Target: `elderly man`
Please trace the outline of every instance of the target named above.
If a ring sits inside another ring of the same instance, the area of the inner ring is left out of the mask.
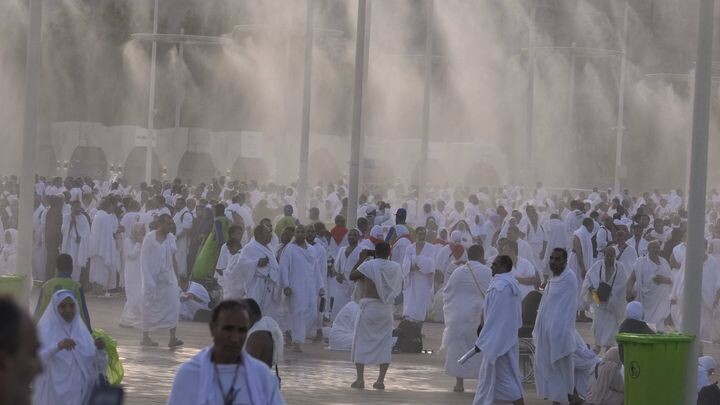
[[[537,390],[539,396],[553,401],[553,404],[567,404],[574,391],[575,384],[573,355],[576,350],[575,333],[575,311],[577,307],[578,291],[577,279],[573,271],[567,268],[568,253],[563,249],[557,248],[551,253],[549,264],[553,276],[548,283],[538,311],[537,319],[533,332],[533,337],[536,347],[534,367]]]
[[[367,261],[367,251],[361,252],[360,261],[351,272],[350,279],[356,282],[357,297],[360,308],[355,325],[351,356],[352,360],[356,365],[357,378],[350,387],[364,389],[364,368],[366,364],[379,364],[380,369],[377,381],[373,384],[373,388],[381,391],[385,388],[384,379],[391,360],[393,320],[392,311],[394,298],[400,293],[402,284],[402,272],[399,265],[389,259],[391,250],[389,243],[381,242],[376,247],[376,258]]]
[[[512,261],[508,256],[500,255],[493,260],[492,268],[493,277],[487,292],[484,313],[484,325],[475,344],[475,351],[482,351],[482,359],[479,370],[478,379],[479,381],[473,405],[491,405],[498,401],[511,402],[516,405],[524,404],[522,386],[519,365],[519,346],[518,329],[522,326],[521,295],[519,285],[515,277],[510,274],[512,269]]]
[[[627,276],[623,264],[616,260],[616,251],[614,246],[609,246],[604,249],[603,259],[595,263],[590,269],[582,285],[583,297],[594,309],[594,317],[592,327],[595,341],[594,352],[599,353],[602,348],[608,349],[616,344],[615,336],[618,332],[618,328],[623,319],[626,305],[626,294]]]
[[[444,304],[443,308],[445,325],[442,341],[442,349],[446,350],[445,370],[447,374],[456,377],[455,392],[464,392],[464,379],[472,379],[477,378],[480,365],[480,357],[471,359],[463,365],[458,364],[458,360],[475,341],[477,336],[477,327],[481,322],[486,292],[493,276],[490,268],[484,265],[484,251],[481,245],[473,245],[468,250],[468,263],[457,268],[450,276],[442,290]]]
[[[241,251],[236,264],[246,280],[246,297],[255,300],[264,314],[275,317],[280,309],[282,294],[282,290],[280,286],[280,271],[279,264],[273,251],[270,246],[272,235],[271,229],[263,225],[257,225],[253,232],[254,237]]]
[[[665,322],[670,314],[671,306],[671,294],[673,283],[673,277],[668,263],[664,258],[660,257],[661,245],[660,241],[652,241],[647,244],[648,255],[639,258],[634,265],[633,271],[628,281],[627,288],[628,301],[632,301],[632,294],[635,293],[635,299],[643,304],[645,312],[645,321],[649,324],[654,324],[657,331],[663,331],[665,327]]]

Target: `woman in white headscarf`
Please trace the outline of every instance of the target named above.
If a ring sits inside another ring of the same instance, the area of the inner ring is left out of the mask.
[[[624,401],[624,381],[621,372],[621,363],[618,349],[615,346],[606,352],[602,360],[597,366],[594,373],[595,379],[585,399],[587,404],[596,405],[622,405]]]
[[[34,386],[35,404],[76,404],[80,405],[88,403],[92,391],[107,368],[108,360],[102,339],[94,340],[77,312],[77,300],[70,290],[60,290],[52,295],[52,303],[47,308],[38,323],[38,336],[41,342],[40,357],[43,363],[43,372],[36,380]]]
[[[706,386],[710,385],[709,377],[714,373],[717,366],[716,362],[713,357],[709,356],[701,356],[698,360],[697,383],[697,391],[698,393]]]
[[[7,229],[5,232],[4,244],[1,249],[0,254],[0,274],[16,274],[17,270],[17,230],[13,229]]]

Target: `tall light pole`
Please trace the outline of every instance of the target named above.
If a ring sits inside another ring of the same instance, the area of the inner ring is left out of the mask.
[[[625,129],[624,124],[624,102],[625,90],[626,70],[627,48],[627,39],[628,21],[629,7],[628,0],[626,0],[624,9],[622,34],[621,43],[621,57],[620,76],[618,94],[618,107],[616,131],[616,161],[614,175],[614,188],[616,195],[620,195],[620,189],[621,185],[620,178],[625,175],[622,162],[622,149],[624,133]]]
[[[426,192],[427,172],[429,148],[430,115],[431,105],[432,80],[433,70],[433,29],[434,7],[434,0],[426,0],[426,36],[424,61],[425,67],[423,117],[422,126],[421,159],[419,163],[418,178],[418,187],[417,208],[416,212],[420,213],[424,204]]]
[[[707,177],[708,139],[710,112],[712,57],[713,46],[714,0],[700,0],[699,5],[699,13],[697,57],[694,92],[693,121],[688,203],[688,230],[685,277],[682,312],[682,332],[695,336],[689,351],[686,366],[685,404],[689,404],[697,402],[696,380],[697,376],[697,358],[699,351],[699,341],[701,297],[697,292],[701,290],[701,281],[705,250],[704,246],[705,242],[704,235]]]
[[[145,182],[149,185],[151,181],[152,173],[152,168],[153,150],[155,139],[154,119],[155,113],[155,103],[156,69],[157,47],[157,41],[153,39],[152,44],[151,55],[150,78],[149,100],[148,107],[148,128],[146,148]],[[157,35],[158,31],[159,0],[155,0],[153,14],[153,35]]]
[[[18,238],[18,256],[16,274],[26,276],[24,297],[29,298],[29,289],[32,277],[32,260],[33,230],[32,219],[34,208],[35,158],[36,152],[37,118],[38,109],[37,104],[42,58],[41,28],[42,18],[42,0],[29,0],[29,20],[27,38],[27,48],[25,72],[25,99],[24,126],[22,148],[22,161],[20,182]]]
[[[369,29],[366,25],[368,18],[371,3],[367,0],[358,0],[358,11],[354,78],[353,99],[353,111],[349,171],[347,221],[348,225],[354,227],[357,221],[357,213],[359,193],[360,164],[363,144],[362,140],[363,108],[367,61],[369,42]]]
[[[534,114],[534,91],[535,61],[535,51],[534,47],[535,37],[535,23],[537,7],[537,0],[531,2],[531,4],[528,33],[528,76],[526,108],[526,169],[525,182],[527,195],[526,198],[532,198],[532,193],[534,168],[533,159],[533,136]]]
[[[181,98],[184,98],[184,86],[182,85],[184,80],[184,73],[182,69],[182,64],[184,60],[184,44],[180,43],[178,46],[178,57],[176,61],[175,87],[175,100],[176,104],[175,109],[175,130],[179,129],[180,125],[181,109],[182,103]],[[180,34],[184,36],[184,30],[182,27]]]
[[[303,86],[302,115],[300,153],[300,161],[298,187],[298,218],[304,219],[308,215],[306,206],[307,202],[308,176],[309,146],[311,111],[312,73],[313,43],[314,41],[314,0],[307,0],[304,65],[304,79]]]

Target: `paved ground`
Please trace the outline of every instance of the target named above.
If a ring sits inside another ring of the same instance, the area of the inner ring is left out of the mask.
[[[283,382],[283,395],[288,404],[438,404],[471,404],[476,381],[466,381],[466,392],[460,394],[451,392],[455,380],[445,375],[443,368],[444,354],[437,352],[442,332],[442,324],[425,324],[423,331],[426,336],[424,342],[426,348],[435,350],[433,354],[395,355],[386,380],[386,392],[379,392],[369,389],[361,391],[350,389],[349,385],[355,378],[354,366],[349,360],[349,353],[326,350],[324,343],[307,344],[303,354],[286,352],[284,362],[279,366]],[[94,328],[103,328],[118,340],[120,353],[125,369],[126,404],[155,404],[166,403],[176,368],[211,342],[207,325],[196,323],[181,323],[178,328],[178,336],[185,341],[185,347],[173,350],[162,347],[168,340],[168,332],[155,334],[153,338],[161,344],[160,348],[143,348],[139,346],[140,332],[132,329],[122,329],[117,326],[124,298],[100,298],[88,297],[88,303]],[[526,404],[550,404],[541,400],[534,395],[535,386],[525,386]],[[578,329],[588,342],[591,335],[589,324],[578,324]],[[719,358],[720,346],[713,345],[704,349]],[[377,369],[369,368],[366,372],[366,381],[373,381]]]

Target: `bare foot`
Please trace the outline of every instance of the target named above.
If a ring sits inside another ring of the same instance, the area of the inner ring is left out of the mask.
[[[460,393],[464,392],[464,386],[460,386],[456,385],[453,388],[453,392],[457,392]]]
[[[148,338],[149,339],[143,339],[140,343],[141,346],[148,347],[156,347],[160,345],[156,342],[155,342]]]
[[[351,388],[360,389],[364,389],[364,381],[357,380],[351,384]]]
[[[373,388],[377,390],[384,390],[385,388],[385,387],[384,383],[380,382],[376,382],[373,384]]]

